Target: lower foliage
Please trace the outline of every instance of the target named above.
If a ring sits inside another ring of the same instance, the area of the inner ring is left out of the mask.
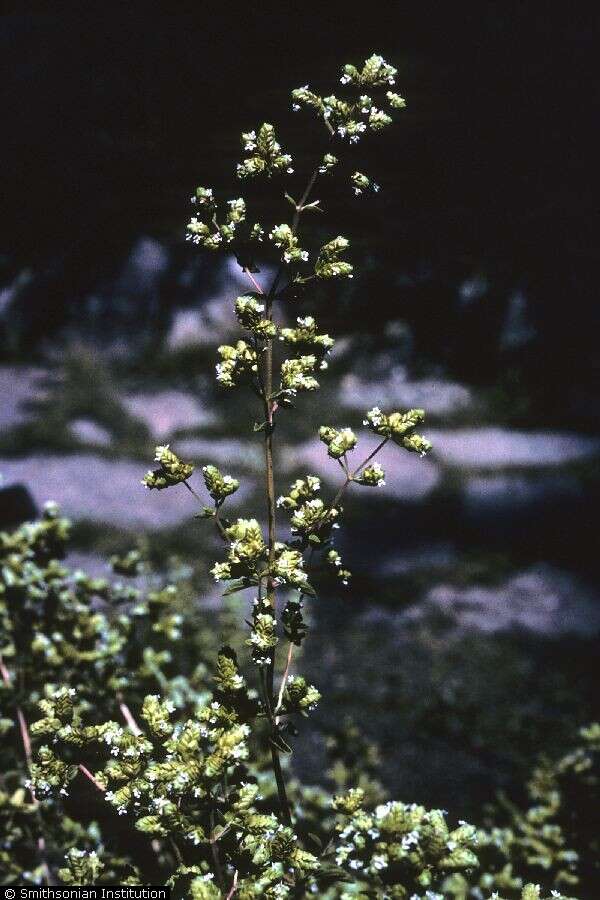
[[[229,636],[230,645],[217,648],[214,626],[200,625],[174,585],[141,591],[119,580],[93,579],[62,565],[70,525],[51,504],[39,521],[0,536],[0,604],[2,652],[2,745],[0,870],[3,884],[171,884],[176,896],[199,898],[227,897],[424,898],[498,898],[532,900],[587,892],[597,880],[599,724],[581,730],[577,746],[557,762],[541,761],[528,786],[531,806],[523,810],[501,797],[494,812],[483,815],[483,827],[448,822],[446,812],[387,799],[376,778],[377,752],[349,725],[328,737],[330,767],[324,784],[306,786],[292,779],[288,785],[294,823],[284,822],[268,757],[269,728],[252,675],[258,669],[238,661],[247,652],[232,622],[222,618],[219,630]],[[299,677],[287,683],[278,712],[288,731],[281,731],[282,752],[291,750],[286,740],[318,699],[317,691]],[[142,563],[138,553],[111,561],[119,575],[138,575]],[[529,878],[545,883],[546,892],[525,883]]]

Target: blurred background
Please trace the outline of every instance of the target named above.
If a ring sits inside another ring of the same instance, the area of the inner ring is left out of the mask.
[[[192,565],[197,602],[211,615],[222,601],[208,574],[216,549],[184,489],[154,495],[139,485],[159,442],[200,463],[213,462],[244,481],[236,498],[240,514],[262,514],[260,439],[251,432],[257,413],[244,397],[219,391],[213,379],[216,346],[236,334],[230,301],[249,286],[235,260],[216,259],[184,241],[191,192],[198,183],[229,191],[239,152],[238,135],[265,120],[279,124],[283,146],[295,155],[299,177],[309,168],[302,147],[308,121],[290,113],[289,90],[302,84],[335,91],[340,64],[378,52],[399,68],[398,89],[409,103],[397,126],[354,150],[358,165],[383,186],[375,200],[360,200],[341,182],[324,196],[323,235],[347,234],[358,274],[351,283],[317,292],[289,315],[313,313],[338,342],[322,392],[298,403],[302,414],[283,420],[278,432],[279,487],[312,470],[334,489],[338,479],[314,433],[320,423],[360,427],[366,408],[424,406],[434,451],[425,461],[400,452],[386,457],[387,487],[349,499],[339,545],[355,574],[348,589],[328,589],[310,611],[312,629],[301,667],[325,694],[319,714],[323,728],[349,714],[381,748],[385,783],[402,798],[443,805],[467,818],[500,788],[515,792],[539,751],[560,751],[577,726],[600,714],[595,672],[600,630],[599,559],[595,515],[600,497],[597,297],[599,210],[594,184],[598,157],[598,21],[580,5],[408,2],[392,4],[247,4],[7,4],[0,25],[2,145],[0,275],[0,528],[31,518],[47,498],[57,500],[75,523],[72,563],[101,574],[109,553],[141,546],[158,569]],[[294,764],[307,779],[318,778],[323,752],[320,737],[301,736]]]

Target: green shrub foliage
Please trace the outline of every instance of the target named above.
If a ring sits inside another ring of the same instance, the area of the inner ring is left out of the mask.
[[[196,188],[187,238],[207,250],[234,253],[248,277],[248,292],[233,301],[243,335],[235,344],[220,346],[215,378],[225,390],[247,390],[260,411],[253,429],[264,448],[265,508],[234,519],[226,516],[227,502],[240,483],[207,460],[199,474],[169,446],[156,447],[156,467],[142,479],[146,490],[180,490],[183,503],[199,501],[197,516],[214,526],[223,546],[211,572],[226,594],[240,594],[247,606],[247,633],[222,613],[218,630],[182,601],[178,587],[147,577],[144,591],[123,581],[144,569],[138,550],[112,560],[116,580],[91,578],[62,564],[71,526],[50,503],[39,521],[0,536],[0,627],[2,728],[0,880],[3,884],[165,883],[194,900],[302,897],[425,900],[498,897],[537,900],[570,892],[597,853],[597,842],[586,843],[573,810],[595,813],[600,725],[582,731],[580,745],[556,764],[543,763],[529,785],[532,806],[524,812],[503,800],[494,823],[481,828],[448,821],[445,811],[387,799],[376,777],[377,752],[348,724],[329,737],[329,788],[303,785],[289,776],[287,763],[298,727],[318,705],[321,692],[298,671],[307,630],[302,607],[317,596],[312,573],[328,569],[343,585],[351,577],[334,544],[350,487],[376,489],[386,476],[376,456],[385,445],[424,456],[432,446],[421,433],[423,410],[366,410],[364,424],[376,437],[376,450],[364,451],[352,429],[322,425],[318,435],[327,454],[340,465],[340,486],[335,496],[325,497],[314,473],[297,479],[281,497],[275,497],[273,451],[279,421],[303,402],[301,394],[318,390],[334,341],[311,316],[296,316],[298,303],[315,282],[354,277],[349,240],[335,233],[317,245],[305,223],[323,207],[315,197],[320,179],[345,179],[350,196],[378,193],[377,182],[356,168],[357,143],[388,128],[406,103],[393,89],[397,71],[375,54],[360,67],[344,66],[337,94],[321,95],[304,86],[292,92],[293,110],[315,120],[326,141],[302,190],[293,157],[275,127],[267,122],[243,134],[237,176],[243,184],[261,179],[275,211],[268,221],[262,203],[260,222],[244,198],[222,199],[209,187]],[[277,262],[272,283],[263,285],[259,266],[264,260]],[[217,631],[229,635],[227,645],[217,646]],[[585,795],[587,806],[576,806],[577,793]]]

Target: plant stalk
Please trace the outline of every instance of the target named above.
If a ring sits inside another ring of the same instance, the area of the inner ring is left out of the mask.
[[[274,480],[273,437],[275,404],[271,398],[273,391],[273,342],[270,337],[265,346],[261,385],[264,407],[264,419],[265,481],[267,508],[268,546],[268,562],[271,569],[275,557],[276,527],[276,504]],[[292,822],[291,812],[278,750],[273,741],[277,734],[278,726],[277,720],[273,713],[275,657],[275,650],[269,653],[269,662],[266,668],[265,688],[267,708],[271,729],[271,756],[273,769],[276,781],[281,812],[286,825],[291,826]],[[280,266],[267,293],[263,289],[251,272],[246,268],[245,272],[258,292],[265,297],[265,318],[272,322],[273,314],[273,302],[284,268]],[[309,197],[319,174],[319,165],[312,173],[301,198],[295,209],[291,228],[294,234],[297,230],[303,207]],[[275,618],[276,610],[275,588],[272,577],[268,576],[266,587],[266,597]]]

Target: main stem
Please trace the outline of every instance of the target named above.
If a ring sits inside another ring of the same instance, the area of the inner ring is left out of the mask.
[[[268,558],[270,570],[274,561],[276,537],[276,504],[274,480],[273,445],[273,437],[275,404],[272,399],[273,389],[273,342],[270,338],[266,343],[263,372],[263,391],[265,426],[264,430],[265,468],[268,532]],[[278,728],[277,722],[274,712],[274,687],[275,653],[274,648],[269,655],[269,662],[266,669],[265,685],[267,712],[271,726],[271,756],[282,815],[286,825],[292,826],[291,812],[278,750],[274,743]],[[297,229],[304,204],[306,203],[318,176],[319,170],[317,165],[311,176],[300,200],[296,206],[291,228],[294,234]],[[284,269],[280,266],[265,297],[265,318],[271,321],[273,317],[273,301]],[[272,577],[268,576],[266,587],[266,596],[274,616],[276,612],[275,587]],[[245,270],[260,294],[265,293],[250,272]]]
[[[276,506],[274,480],[273,449],[273,420],[274,406],[271,396],[273,392],[273,343],[269,338],[265,351],[262,388],[263,392],[265,424],[265,474],[268,528],[268,560],[270,569],[274,560],[276,536]],[[278,730],[273,711],[275,652],[270,650],[264,686],[265,692],[266,711],[271,727],[270,749],[273,769],[276,781],[281,812],[286,825],[292,826],[291,813],[279,753],[273,742]],[[273,300],[278,280],[276,276],[265,299],[265,318],[272,320]],[[274,615],[276,611],[275,588],[272,577],[269,575],[266,586],[266,597]],[[263,290],[247,269],[246,272],[261,295]]]
[[[273,391],[273,342],[269,339],[265,353],[265,409],[266,417],[265,438],[265,469],[267,504],[269,563],[270,569],[274,560],[276,536],[276,505],[274,481],[273,448],[273,402],[271,398]],[[275,654],[274,648],[270,653],[266,676],[266,688],[272,728],[272,736],[270,748],[273,768],[277,786],[282,815],[286,825],[292,826],[291,812],[278,750],[272,741],[276,734],[277,726],[273,713]],[[276,609],[274,580],[269,576],[267,583],[267,598],[274,614]],[[274,281],[266,301],[266,317],[272,320],[272,309],[275,281]]]

